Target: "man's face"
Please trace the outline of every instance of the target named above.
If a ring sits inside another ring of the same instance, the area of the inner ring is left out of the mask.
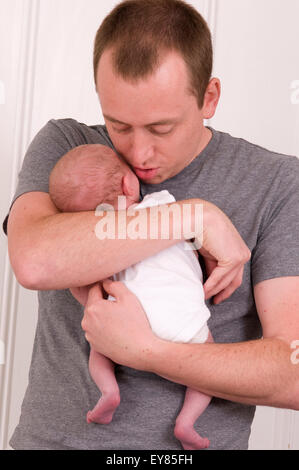
[[[112,54],[110,50],[106,50],[102,56],[97,70],[97,89],[107,129],[114,146],[132,168],[138,177],[144,182],[152,184],[158,184],[176,175],[192,161],[204,149],[211,137],[210,131],[203,126],[204,110],[198,108],[196,97],[189,90],[189,80],[185,63],[178,53],[172,52],[168,53],[157,70],[149,78],[140,80],[134,83],[126,81],[115,73],[112,63]]]

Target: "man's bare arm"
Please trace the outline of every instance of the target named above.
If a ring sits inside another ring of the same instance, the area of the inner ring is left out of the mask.
[[[31,192],[20,196],[13,205],[8,222],[8,245],[11,264],[18,280],[24,287],[35,290],[44,290],[61,289],[92,284],[126,268],[178,242],[173,236],[181,232],[181,239],[194,237],[194,211],[190,211],[190,233],[186,230],[182,231],[182,221],[169,214],[169,239],[158,238],[161,234],[161,219],[157,220],[158,228],[158,237],[152,240],[149,235],[146,239],[118,239],[120,238],[99,240],[94,232],[99,219],[94,212],[60,213],[55,207],[47,193]],[[195,204],[203,204],[204,221],[203,240],[203,255],[219,265],[213,272],[209,280],[209,288],[205,295],[213,295],[226,289],[235,289],[241,284],[244,264],[250,259],[250,252],[229,219],[214,204],[198,199],[174,203],[176,204],[190,203],[193,208]],[[150,230],[149,208],[138,210],[139,218]],[[219,248],[218,236],[227,241]],[[120,212],[115,211],[116,227]],[[126,215],[126,224],[132,220],[132,216]]]
[[[95,228],[99,220],[94,211],[71,213],[59,213],[47,193],[25,193],[15,201],[10,214],[8,224],[8,246],[11,263],[17,278],[21,284],[28,288],[36,290],[60,289],[90,284],[109,276],[169,246],[178,242],[178,240],[121,240],[117,239],[99,240],[95,234]],[[145,218],[148,211],[143,210]],[[116,210],[115,215],[117,221],[118,214]]]
[[[153,334],[141,305],[136,297],[120,282],[103,281],[104,289],[115,298],[115,302],[105,301],[98,285],[93,286],[90,290],[83,320],[82,327],[93,349],[109,357],[115,362],[137,369],[149,371],[212,396],[241,403],[294,409],[299,410],[299,385],[298,362],[294,360],[293,342],[297,344],[299,331],[298,323],[299,289],[299,278],[282,278],[265,281],[255,287],[256,301],[263,328],[263,339],[239,343],[223,344],[211,343],[197,344],[177,343],[162,340]]]
[[[299,366],[297,361],[293,359],[294,355],[293,344],[298,344],[299,334],[299,324],[298,320],[299,306],[299,277],[282,277],[268,280],[261,282],[254,287],[254,293],[256,305],[263,331],[263,339],[233,344],[213,344],[189,345],[174,345],[164,342],[159,355],[154,362],[154,372],[161,369],[163,373],[164,367],[160,357],[167,357],[167,364],[164,370],[172,370],[179,382],[199,389],[203,392],[229,400],[249,404],[270,406],[299,410]]]

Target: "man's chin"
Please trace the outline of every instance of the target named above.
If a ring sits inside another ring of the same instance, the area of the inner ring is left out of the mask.
[[[157,185],[161,183],[162,183],[168,179],[168,177],[164,175],[160,174],[157,174],[157,175],[151,178],[139,178],[140,181],[144,184],[153,185]]]

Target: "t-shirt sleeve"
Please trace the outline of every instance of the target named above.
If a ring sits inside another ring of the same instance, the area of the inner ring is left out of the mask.
[[[13,204],[18,197],[27,192],[49,192],[49,177],[52,170],[59,159],[72,148],[88,143],[100,143],[108,145],[99,134],[94,131],[91,135],[91,142],[88,142],[88,132],[92,132],[88,127],[79,123],[75,120],[67,119],[65,120],[51,120],[41,129],[33,140],[28,149],[24,158],[22,166],[18,176],[18,181],[15,193],[9,209],[10,211]],[[3,231],[7,234],[8,213],[3,223]],[[83,126],[84,126],[84,132],[82,132]]]
[[[266,209],[262,223],[260,227],[257,243],[252,252],[251,262],[252,270],[252,281],[253,285],[265,280],[281,277],[295,276],[299,276],[299,160],[295,157],[291,158],[287,158],[282,164],[271,189],[272,193],[271,202]]]

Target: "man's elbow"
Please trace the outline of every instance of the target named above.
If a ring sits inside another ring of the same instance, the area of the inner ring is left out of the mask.
[[[299,411],[299,378],[297,378],[296,383],[293,390],[292,396],[290,402],[291,406],[290,409],[297,411]],[[297,376],[299,375],[298,372],[299,365],[298,363],[296,367],[297,369]]]
[[[299,365],[293,365],[294,369],[291,375],[286,381],[287,382],[281,384],[274,397],[272,397],[274,404],[273,406],[280,408],[291,409],[289,410],[299,411],[299,384],[298,369]],[[296,374],[296,377],[293,376]]]
[[[29,290],[41,290],[41,282],[40,269],[30,263],[24,260],[17,262],[10,262],[15,276],[19,284],[23,287]]]
[[[18,247],[9,243],[8,247],[10,263],[15,276],[19,284],[25,288],[31,290],[43,290],[42,286],[44,283],[46,260],[44,259],[38,259],[37,254],[37,250],[33,253],[28,249]]]
[[[289,393],[289,409],[296,410],[294,411],[299,411],[299,340],[294,340],[289,344],[290,348],[289,364],[290,368]]]
[[[284,408],[296,411],[299,411],[299,401],[298,394],[299,396],[299,390],[297,390],[297,396],[295,395],[294,395],[290,398],[286,400],[286,404],[284,407]]]

